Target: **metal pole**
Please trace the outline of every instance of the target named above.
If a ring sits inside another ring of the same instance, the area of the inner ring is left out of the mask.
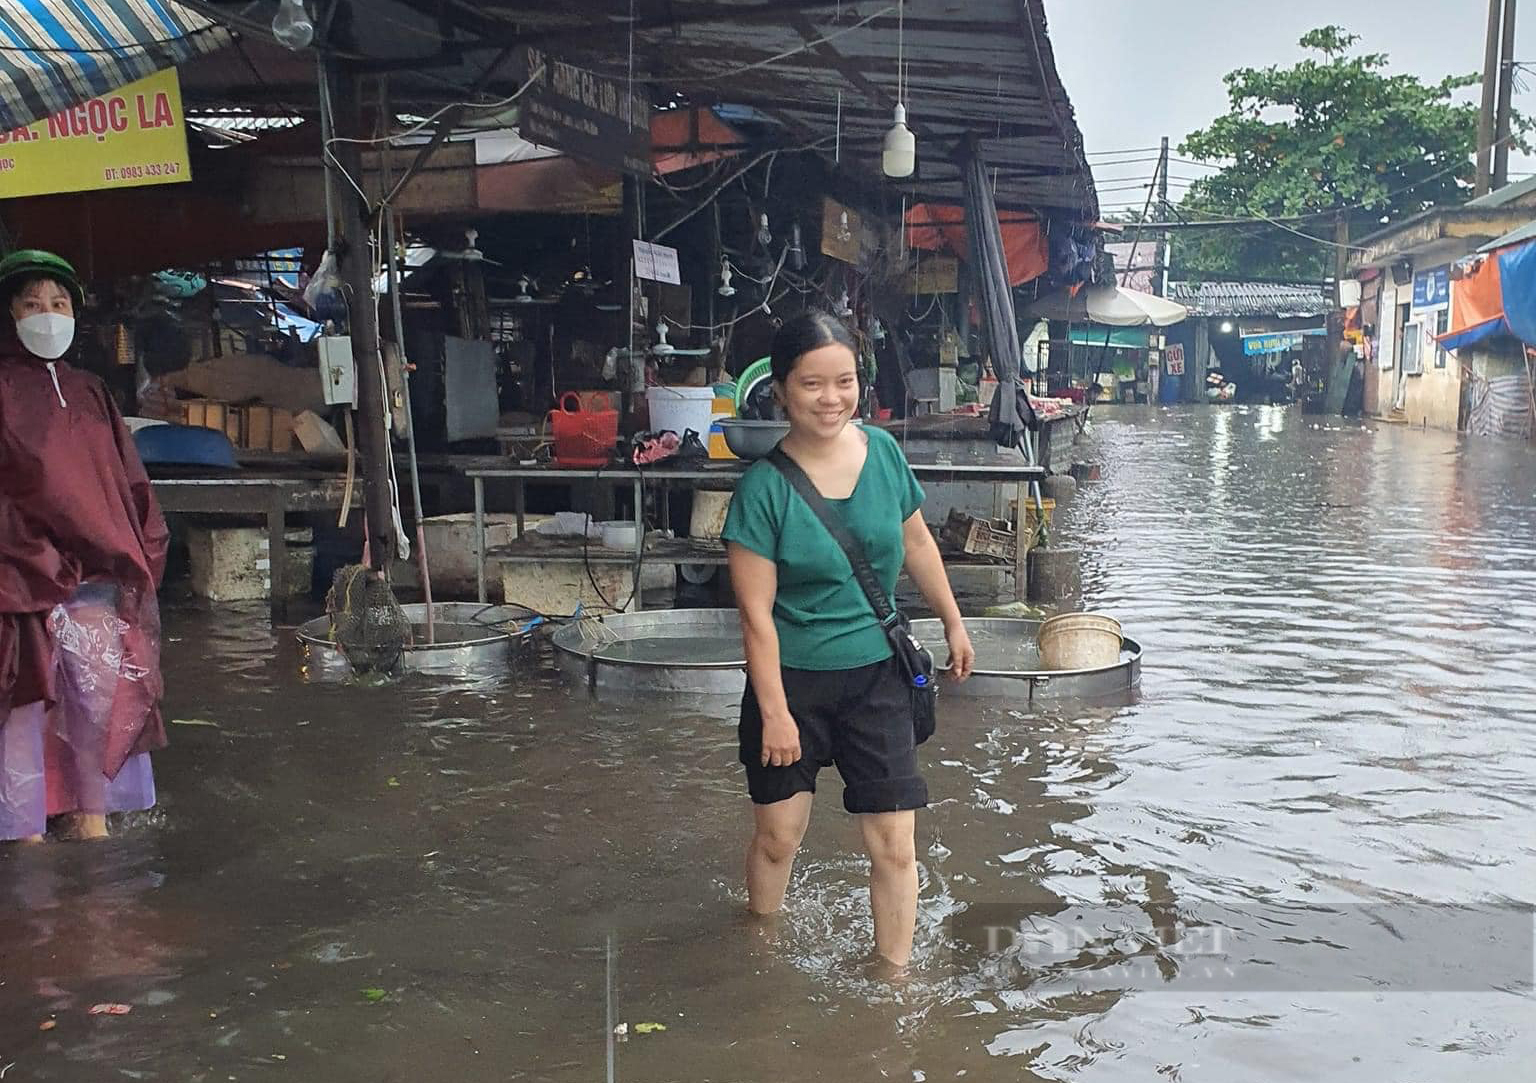
[[[337,142],[327,160],[327,168],[343,171],[340,181],[341,203],[337,229],[339,270],[349,310],[349,329],[356,372],[359,443],[364,473],[364,505],[367,516],[367,542],[370,568],[388,572],[396,551],[394,505],[390,474],[390,439],[386,424],[386,399],[380,359],[371,247],[372,210],[362,192],[363,156],[358,142]],[[344,69],[340,74],[334,97],[338,138],[364,141],[369,135],[363,120],[360,75]]]
[[[1167,210],[1169,187],[1169,166],[1170,142],[1168,136],[1162,136],[1157,179],[1158,205],[1156,211],[1156,221],[1161,222],[1167,217]],[[1171,242],[1167,233],[1163,233],[1158,240],[1156,266],[1152,288],[1153,293],[1161,297],[1167,297],[1167,285],[1171,248]]]
[[[614,975],[614,951],[612,934],[609,933],[606,942],[605,992],[606,1024],[605,1044],[606,1050],[606,1083],[615,1083],[615,1031],[613,987]]]
[[[323,152],[331,147],[331,140],[334,134],[332,123],[332,106],[330,94],[330,78],[327,70],[326,55],[323,51],[317,51],[317,58],[320,122]],[[336,246],[336,222],[333,174],[328,162],[324,174],[324,197],[326,221],[327,251],[332,253]]]
[[[1510,141],[1512,133],[1512,97],[1515,74],[1515,57],[1516,0],[1504,0],[1500,73],[1495,129],[1496,137],[1494,148],[1493,188],[1503,188],[1508,182]]]
[[[484,478],[477,476],[473,480],[475,550],[477,570],[477,600],[483,604],[487,602],[486,573],[485,499]]]
[[[435,643],[435,623],[428,555],[426,546],[417,448],[410,393],[410,368],[406,352],[400,280],[396,260],[396,240],[393,208],[386,203],[380,209],[383,226],[385,264],[392,312],[397,364],[400,368],[401,389],[406,427],[413,506],[415,510],[415,539],[420,578],[426,607],[428,644]],[[384,187],[390,188],[393,144],[385,144],[381,156]],[[384,114],[383,124],[387,132],[393,116],[388,103],[388,75],[381,79],[381,106]]]
[[[1489,10],[1478,134],[1475,197],[1489,193],[1492,177],[1492,147],[1494,140],[1500,42],[1501,0],[1489,0]]]

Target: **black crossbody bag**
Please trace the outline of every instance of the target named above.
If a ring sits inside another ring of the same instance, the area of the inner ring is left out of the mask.
[[[912,635],[909,618],[891,605],[861,545],[848,529],[842,519],[820,494],[804,471],[780,448],[776,446],[766,457],[808,506],[843,551],[858,582],[890,643],[899,669],[910,690],[915,742],[920,745],[932,735],[936,727],[937,682],[933,654]]]

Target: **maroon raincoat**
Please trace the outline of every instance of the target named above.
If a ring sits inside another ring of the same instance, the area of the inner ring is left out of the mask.
[[[119,683],[112,705],[102,766],[114,779],[128,756],[165,746],[165,732],[160,714],[159,625],[156,592],[164,567],[169,533],[130,435],[101,381],[60,361],[55,363],[57,387],[46,363],[24,350],[9,329],[0,336],[0,726],[11,709],[39,700],[53,703],[54,648],[47,629],[47,615],[87,580],[107,580],[119,587],[118,616],[123,622],[123,666],[139,676]]]

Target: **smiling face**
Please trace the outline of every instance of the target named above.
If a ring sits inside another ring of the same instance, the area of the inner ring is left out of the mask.
[[[857,410],[859,387],[856,362],[852,351],[845,346],[834,343],[811,350],[801,355],[785,381],[777,386],[793,432],[815,439],[829,439],[838,435]]]
[[[42,314],[56,314],[73,318],[74,314],[72,298],[69,292],[55,280],[48,278],[38,278],[26,283],[12,299],[10,309],[13,320],[19,321],[27,317]]]

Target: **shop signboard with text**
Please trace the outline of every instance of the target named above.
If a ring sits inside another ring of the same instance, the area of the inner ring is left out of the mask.
[[[1450,270],[1449,264],[1428,270],[1416,273],[1413,280],[1413,294],[1412,307],[1417,310],[1448,307],[1451,299]]]
[[[644,86],[625,79],[606,76],[562,61],[533,47],[520,50],[520,64],[525,85],[517,101],[519,108],[518,133],[527,140],[606,167],[646,176],[652,173],[650,129],[651,102]]]
[[[179,81],[175,69],[168,69],[28,125],[0,133],[0,198],[7,198],[186,182],[191,176]]]

